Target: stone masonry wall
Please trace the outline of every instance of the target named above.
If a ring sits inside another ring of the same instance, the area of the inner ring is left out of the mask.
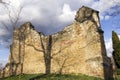
[[[94,76],[107,79],[109,77],[111,77],[111,73],[110,68],[111,70],[111,65],[110,61],[107,57],[106,55],[106,51],[104,43],[103,32],[101,28],[98,13],[98,11],[96,11],[90,8],[83,6],[84,7],[80,8],[76,15],[75,20],[72,24],[66,27],[61,31],[52,35],[52,46],[51,61],[52,59],[51,66],[51,71],[52,73],[56,73],[71,74],[71,73],[78,74],[80,73],[92,76]],[[14,31],[13,40],[10,51],[11,51],[10,54],[8,63],[2,72],[1,71],[2,76],[9,76],[15,74],[20,74],[24,73],[25,74],[44,73],[45,71],[45,67],[43,50],[42,47],[41,40],[43,41],[43,45],[46,45],[47,40],[46,37],[48,36],[44,36],[41,32],[39,33],[34,29],[33,25],[29,22],[28,22],[24,24],[19,28]]]

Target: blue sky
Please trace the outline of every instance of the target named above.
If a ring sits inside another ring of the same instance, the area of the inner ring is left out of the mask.
[[[120,30],[120,8],[120,0],[0,0],[0,2],[4,2],[7,3],[6,6],[0,3],[0,63],[6,64],[10,52],[9,51],[9,46],[11,42],[12,31],[12,25],[9,19],[8,14],[8,8],[10,12],[11,17],[12,15],[12,19],[13,19],[17,18],[14,15],[18,14],[19,11],[22,6],[23,8],[20,15],[20,19],[17,26],[18,27],[25,22],[28,21],[32,22],[32,23],[38,31],[41,31],[45,33],[46,34],[51,34],[55,32],[59,31],[66,26],[72,23],[74,20],[75,15],[77,10],[82,6],[87,6],[99,11],[100,20],[101,22],[101,26],[104,31],[105,39],[106,46],[108,55],[111,56],[112,49],[111,36],[111,31],[114,30],[119,34],[120,34],[119,30]],[[4,27],[7,26],[8,28],[8,30]],[[8,3],[10,5],[7,5]],[[7,6],[7,9],[6,7]],[[4,25],[5,24],[7,25]]]

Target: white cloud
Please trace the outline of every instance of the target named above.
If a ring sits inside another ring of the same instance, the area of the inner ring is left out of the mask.
[[[20,4],[20,0],[9,0],[11,6],[12,5],[13,7],[20,8],[18,7],[22,4]]]
[[[100,11],[100,15],[105,17],[102,19],[108,20],[110,18],[109,14],[105,14],[107,13],[110,13],[111,15],[112,11],[113,10],[109,10],[116,5],[118,4],[115,2],[112,1],[114,0],[100,0],[96,2],[93,2],[91,7],[99,11]],[[115,10],[114,9],[114,11],[115,11]],[[120,1],[120,0],[119,0],[119,1]]]
[[[62,10],[62,14],[59,16],[58,17],[60,21],[64,22],[68,22],[73,21],[76,13],[76,11],[72,11],[70,7],[70,5],[66,4],[65,3]]]
[[[4,21],[8,19],[8,15],[6,14],[2,14],[4,15],[0,15],[0,21]]]
[[[1,36],[9,34],[8,31],[7,31],[4,29],[0,28],[0,36]]]
[[[87,6],[91,6],[92,4],[93,2],[94,4],[94,0],[79,0],[79,4]]]
[[[118,36],[120,40],[120,35],[118,35]]]
[[[11,8],[9,9],[13,9],[13,11],[17,12],[22,5],[24,5],[23,11],[22,11],[20,19],[21,19],[21,22],[30,21],[36,26],[41,25],[36,29],[49,33],[53,33],[60,30],[57,30],[63,28],[62,26],[65,26],[72,21],[73,21],[77,10],[82,6],[84,5],[92,8],[96,10],[100,11],[100,18],[103,19],[107,19],[111,18],[110,16],[105,14],[105,13],[110,11],[110,8],[116,5],[118,3],[113,3],[112,0],[81,0],[50,0],[42,0],[44,1],[38,0],[3,0],[8,3],[10,2]],[[0,10],[3,10],[0,13],[0,21],[6,22],[6,24],[10,25],[10,22],[8,22],[8,17],[6,12],[2,5],[0,3]],[[1,34],[0,37],[1,39],[1,35],[2,35],[6,34],[3,32],[6,30],[2,30],[0,33]],[[8,35],[10,35],[9,33]]]
[[[47,0],[42,1],[40,0],[3,0],[7,2],[9,2],[12,6],[10,7],[14,7],[11,9],[17,8],[17,12],[19,10],[20,6],[24,5],[24,9],[23,9],[21,17],[22,21],[32,21],[33,23],[37,22],[41,22],[39,24],[43,26],[47,26],[54,23],[57,23],[58,26],[61,22],[63,22],[67,23],[74,20],[74,17],[77,10],[83,5],[88,6],[99,11],[100,11],[100,15],[101,17],[99,18],[104,19],[109,19],[108,14],[106,17],[105,12],[108,11],[109,11],[109,9],[113,6],[117,4],[112,2],[113,1],[107,0],[101,0],[97,1],[93,0],[51,0],[53,1]],[[6,20],[7,19],[3,17],[1,19],[0,17],[0,21],[2,19]],[[2,16],[4,15],[1,15],[3,13],[0,13],[0,15]],[[3,11],[5,14],[4,10]],[[62,10],[61,8],[62,6]],[[104,15],[105,17],[103,17]],[[46,25],[47,24],[49,25]]]
[[[97,9],[95,10],[101,11],[99,12],[103,14],[106,10],[107,10],[114,5],[115,5],[112,1],[108,0],[99,0],[101,1],[94,2],[92,6],[92,8]]]
[[[105,41],[106,48],[107,52],[107,56],[110,57],[112,56],[113,49],[112,46],[112,39],[109,39]]]
[[[107,20],[111,17],[108,15],[107,15],[105,16],[105,20]]]
[[[35,19],[40,19],[42,15],[41,14],[39,11],[39,9],[35,6],[28,6],[24,8],[23,7],[22,14],[22,19],[24,19],[24,21],[31,21]]]

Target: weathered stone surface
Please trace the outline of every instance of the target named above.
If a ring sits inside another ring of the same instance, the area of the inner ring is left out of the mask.
[[[105,48],[103,44],[105,43],[101,43],[101,34],[97,31],[98,29],[98,27],[96,27],[95,23],[90,20],[87,20],[82,23],[80,23],[76,21],[71,25],[66,27],[61,33],[53,35],[53,40],[54,38],[54,36],[60,38],[57,42],[56,41],[54,47],[53,45],[53,50],[52,54],[54,55],[52,61],[53,61],[52,66],[52,71],[58,73],[81,73],[93,76],[102,77],[104,77],[104,68],[103,63],[108,64],[109,64],[107,60],[108,60],[105,52],[105,50],[103,54],[102,46],[103,47]],[[104,58],[105,60],[102,59]],[[55,65],[56,63],[56,67]]]
[[[101,77],[101,78],[110,77],[111,75],[110,71],[111,67],[110,61],[107,57],[106,55],[106,51],[104,43],[103,32],[100,26],[99,18],[98,16],[98,12],[94,10],[87,7],[82,7],[77,13],[75,19],[75,21],[70,25],[66,27],[62,31],[52,35],[52,50],[51,59],[52,57],[51,71],[53,73],[61,73],[68,74],[73,73],[77,74],[80,73],[92,76]],[[23,73],[27,74],[40,73],[44,73],[45,69],[44,57],[41,41],[42,40],[44,45],[48,44],[47,43],[47,38],[42,33],[38,33],[30,23],[29,22],[22,25],[18,30],[17,28],[14,32],[13,38],[13,42],[11,46],[11,53],[9,59],[8,64],[4,69],[2,73],[5,77],[6,76],[13,74],[19,74]]]
[[[14,31],[12,46],[11,44],[10,48],[11,54],[10,54],[8,63],[4,69],[3,73],[5,73],[4,76],[7,76],[15,74],[15,75],[18,74],[24,73],[28,74],[41,73],[39,72],[44,73],[44,60],[41,46],[40,37],[39,35],[41,34],[37,32],[31,24],[31,23],[28,22],[24,24],[19,28]]]

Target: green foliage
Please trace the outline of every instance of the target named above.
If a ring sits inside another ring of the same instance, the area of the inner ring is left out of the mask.
[[[118,36],[116,32],[112,31],[112,37],[113,47],[114,51],[113,52],[113,57],[115,61],[117,67],[120,68],[120,41]]]
[[[83,75],[81,74],[76,75],[74,74],[62,74],[64,75],[52,74],[47,75],[39,74],[34,75],[36,74],[31,75],[25,74],[23,75],[16,76],[10,77],[9,77],[3,80],[35,80],[35,79],[38,80],[104,80],[99,78]],[[4,79],[0,79],[2,80]]]
[[[0,80],[28,80],[33,77],[38,76],[38,74],[24,74],[22,75],[14,76],[3,78],[5,79],[1,78]]]
[[[120,75],[118,75],[117,78],[117,80],[120,80]]]
[[[117,75],[120,75],[120,69],[117,69]]]
[[[119,37],[118,36],[116,32],[112,31],[112,37],[113,45],[113,49],[117,48],[119,43],[120,43]]]

